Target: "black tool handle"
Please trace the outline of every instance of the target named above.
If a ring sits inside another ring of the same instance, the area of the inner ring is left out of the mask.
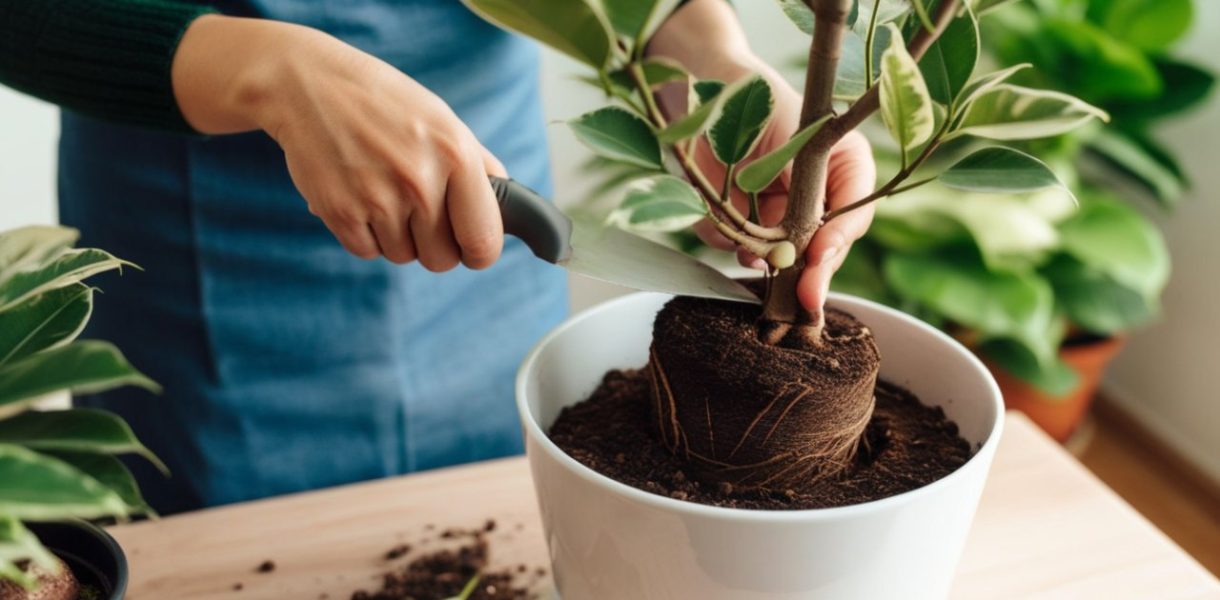
[[[571,252],[570,242],[572,233],[572,222],[555,206],[536,192],[515,180],[491,176],[490,180],[499,204],[505,233],[520,238],[538,258],[555,264],[568,258]]]

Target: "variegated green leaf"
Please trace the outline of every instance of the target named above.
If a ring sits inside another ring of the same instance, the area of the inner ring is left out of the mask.
[[[135,385],[156,391],[159,387],[129,364],[117,348],[105,341],[83,340],[61,347],[45,350],[0,367],[0,419],[22,411],[28,402],[49,393],[62,390],[86,393],[127,385]]]
[[[33,296],[60,287],[67,286],[99,273],[134,265],[113,256],[105,251],[94,249],[70,249],[62,252],[50,261],[34,269],[28,269],[15,273],[6,281],[0,285],[0,311],[5,311]]]
[[[72,245],[79,238],[79,231],[64,227],[35,225],[7,231],[0,233],[0,284],[8,280],[17,272],[48,261],[56,254]]]
[[[1108,121],[1108,115],[1103,111],[1072,96],[1054,91],[1033,89],[1007,84],[998,84],[988,91],[981,94],[971,103],[953,132],[947,138],[969,135],[999,140],[1018,140],[1042,138],[1063,134],[1071,131],[1093,119]]]
[[[891,35],[890,45],[882,56],[880,83],[880,109],[886,126],[904,154],[926,142],[934,134],[935,120],[931,99],[926,85],[918,66],[903,45],[901,33],[890,23]]]
[[[646,121],[626,110],[613,106],[595,110],[568,122],[577,138],[600,156],[611,160],[615,160],[648,168],[662,169],[661,153],[657,138],[652,128]]]
[[[608,218],[609,222],[624,228],[644,232],[671,232],[686,228],[702,219],[706,214],[706,209],[697,192],[685,181],[670,175],[659,175],[635,181],[629,185],[624,201]]]
[[[600,10],[600,5],[593,4],[586,0],[566,0],[562,2],[547,0],[462,0],[472,11],[492,23],[532,38],[599,70],[605,69],[614,53],[615,37],[608,19]]]
[[[0,513],[25,520],[52,520],[72,518],[90,519],[108,516],[126,517],[130,514],[126,503],[119,494],[67,463],[16,445],[0,444]]]
[[[736,177],[737,187],[746,192],[760,192],[768,187],[831,116],[827,115],[793,135],[785,144],[754,160],[738,171]]]
[[[708,135],[714,155],[723,163],[727,165],[735,164],[745,159],[756,147],[771,117],[774,100],[770,86],[763,77],[754,77],[730,94],[725,101],[719,116],[712,125]]]
[[[0,312],[0,366],[42,350],[65,344],[74,340],[84,327],[92,310],[93,289],[79,282],[31,297],[8,310]]]

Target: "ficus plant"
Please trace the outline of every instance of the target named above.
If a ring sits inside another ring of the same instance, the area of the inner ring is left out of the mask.
[[[706,219],[724,236],[765,262],[763,294],[753,342],[724,338],[736,347],[695,354],[675,338],[699,327],[666,328],[658,315],[648,370],[660,440],[673,452],[684,454],[708,483],[781,492],[807,481],[837,474],[852,464],[873,409],[878,354],[866,327],[844,337],[826,334],[827,313],[805,310],[795,293],[808,246],[821,226],[878,200],[940,181],[959,190],[1003,194],[1065,187],[1048,166],[1027,152],[975,140],[1017,140],[1059,135],[1107,114],[1068,94],[1015,85],[1008,80],[1027,65],[976,74],[980,48],[978,19],[1002,2],[993,0],[778,0],[779,8],[810,40],[799,127],[787,142],[761,153],[757,148],[774,111],[771,85],[760,75],[727,82],[697,79],[678,64],[648,55],[649,40],[678,4],[677,0],[465,0],[475,11],[495,23],[534,38],[587,65],[593,71],[587,80],[605,92],[609,104],[570,121],[574,134],[601,158],[624,165],[635,177],[610,222],[636,229],[672,232]],[[830,153],[838,142],[878,112],[893,141],[898,168],[871,193],[828,212],[825,199]],[[757,198],[791,164],[787,207],[778,223],[760,220]],[[686,86],[687,107],[680,115],[662,112],[657,96],[661,86]],[[698,144],[706,144],[725,169],[715,180],[693,159]],[[977,144],[971,152],[940,168],[934,168],[945,147]],[[731,353],[740,363],[769,367],[725,370],[707,360]],[[853,368],[835,357],[853,344],[855,355],[867,359]],[[811,371],[810,358],[823,367]],[[749,201],[734,204],[736,194]]]
[[[57,391],[95,392],[129,384],[156,391],[158,386],[131,366],[116,347],[104,341],[77,339],[91,315],[95,289],[82,282],[90,276],[132,265],[101,250],[71,248],[79,233],[64,227],[33,226],[0,233],[0,592],[7,581],[31,589],[42,575],[56,575],[64,567],[22,523],[71,519],[123,518],[151,513],[129,471],[116,455],[131,453],[143,456],[164,470],[164,466],[136,437],[124,421],[112,413],[95,409],[37,410],[38,401]]]
[[[538,40],[589,66],[594,74],[586,79],[604,91],[612,104],[571,120],[572,132],[600,157],[630,166],[640,177],[630,187],[613,220],[642,230],[675,230],[707,218],[720,233],[768,263],[764,318],[784,333],[794,326],[815,341],[823,318],[805,311],[796,299],[796,284],[804,265],[804,251],[820,226],[874,201],[941,179],[959,188],[988,192],[1006,192],[1062,186],[1053,171],[1035,157],[1006,147],[984,147],[937,174],[922,169],[944,144],[959,138],[1026,139],[1057,135],[1095,119],[1107,119],[1105,112],[1067,94],[1012,85],[1006,81],[1022,67],[975,75],[980,49],[978,17],[1001,3],[994,0],[779,0],[778,5],[796,26],[812,36],[799,131],[785,144],[759,157],[752,157],[772,114],[772,91],[762,76],[727,82],[696,79],[674,62],[647,56],[648,40],[678,3],[674,0],[466,0],[473,9],[489,20]],[[835,211],[825,211],[825,186],[830,149],[842,138],[878,111],[899,149],[902,168],[867,196]],[[760,223],[755,205],[758,197],[791,161],[793,167],[788,206],[780,223]],[[668,117],[658,107],[657,87],[682,81],[690,88],[687,113]],[[725,169],[724,180],[712,181],[693,159],[694,145],[705,139]],[[752,199],[749,207],[737,207],[730,198],[733,185]]]

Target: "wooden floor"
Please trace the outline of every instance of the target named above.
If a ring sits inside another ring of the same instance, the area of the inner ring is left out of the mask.
[[[1220,577],[1220,496],[1214,488],[1167,457],[1157,444],[1114,409],[1106,409],[1104,405],[1094,412],[1091,435],[1082,449],[1074,450],[1085,465],[1214,574]]]

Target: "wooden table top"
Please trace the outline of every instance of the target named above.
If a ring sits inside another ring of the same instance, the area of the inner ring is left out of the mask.
[[[546,565],[547,553],[526,460],[512,458],[183,514],[159,520],[112,527],[111,531],[127,552],[132,578],[127,598],[134,600],[239,598],[244,599],[347,599],[356,589],[375,589],[387,568],[410,560],[386,561],[386,551],[402,542],[426,550],[445,542],[434,538],[446,528],[477,528],[491,518],[498,523],[490,538],[493,565]],[[1117,599],[1220,598],[1220,582],[1022,416],[1011,412],[957,576],[952,598],[1008,599],[1046,598]],[[258,574],[257,567],[267,559],[275,563],[274,571]]]

